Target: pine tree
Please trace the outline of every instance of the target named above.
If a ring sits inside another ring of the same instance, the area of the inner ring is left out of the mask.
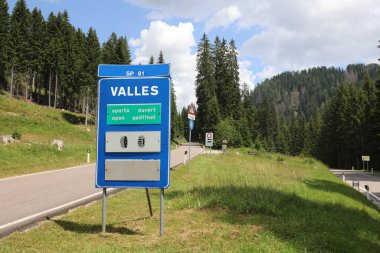
[[[8,56],[9,38],[9,25],[10,19],[9,21],[8,6],[6,0],[0,0],[0,88],[6,89],[6,78],[8,66],[8,60],[9,54]]]
[[[13,92],[13,83],[15,74],[18,73],[24,75],[24,83],[23,83],[25,90],[24,95],[27,96],[28,90],[27,78],[29,62],[28,63],[29,58],[28,55],[30,51],[29,40],[30,33],[29,12],[26,5],[25,0],[18,0],[15,5],[12,14],[10,22],[10,49],[9,47],[11,70],[11,96]],[[18,89],[21,83],[17,83],[16,90],[16,95],[18,95]]]
[[[198,46],[197,55],[197,64],[196,68],[197,72],[195,87],[196,85],[196,93],[198,109],[197,110],[197,115],[196,128],[199,129],[197,135],[199,139],[203,138],[206,132],[214,132],[216,129],[216,127],[220,120],[218,104],[216,95],[215,74],[215,70],[213,62],[211,50],[211,46],[208,39],[206,34],[204,34]]]
[[[223,38],[221,42],[218,36],[214,41],[213,54],[213,60],[215,67],[215,86],[216,84],[215,90],[220,111],[221,117],[224,118],[228,116],[228,109],[227,102],[229,99],[229,91],[227,83],[227,61],[226,57],[227,49],[227,41]]]
[[[116,45],[115,51],[117,59],[117,63],[120,64],[131,64],[131,56],[127,41],[126,37],[119,37]]]
[[[277,113],[276,113],[274,105],[270,103],[268,99],[264,99],[263,106],[259,109],[257,114],[259,141],[263,143],[265,149],[272,152],[276,151],[276,147],[275,143],[276,137],[278,130]]]
[[[164,60],[163,53],[161,49],[159,55],[157,62],[158,64],[162,64],[165,63]]]
[[[46,52],[45,59],[48,71],[48,89],[47,87],[48,104],[49,108],[51,106],[52,88],[53,76],[58,67],[57,60],[57,55],[59,55],[60,47],[59,48],[60,43],[59,42],[58,32],[57,17],[53,14],[55,13],[51,12],[48,17],[48,19],[46,25],[46,41],[47,39]]]
[[[186,107],[183,107],[180,115],[183,127],[183,128],[182,132],[184,137],[187,138],[188,138],[189,134],[188,117],[188,112]]]
[[[154,59],[153,55],[151,55],[149,60],[149,64],[154,64]]]
[[[44,64],[44,59],[46,47],[46,26],[45,21],[42,15],[41,11],[36,8],[34,8],[31,15],[31,39],[30,44],[32,49],[30,55],[30,60],[32,72],[32,91],[35,89],[37,92],[38,100],[39,102],[40,88],[40,80],[37,80],[37,86],[36,84],[36,80],[41,72]],[[30,98],[32,101],[32,96]]]
[[[85,72],[86,66],[85,67],[86,61],[86,36],[81,29],[77,29],[75,33],[75,38],[73,48],[74,61],[73,64],[73,81],[76,85],[72,88],[74,88],[73,101],[74,99],[74,111],[77,111],[78,108],[81,108],[84,114],[86,106],[86,100],[85,102],[86,96],[86,76]]]
[[[227,103],[228,115],[232,117],[236,120],[240,120],[242,108],[241,104],[240,87],[239,68],[237,56],[238,55],[234,40],[232,39],[229,44],[228,50],[226,54],[227,72],[227,83],[229,91]]]
[[[101,56],[102,63],[109,64],[115,64],[119,63],[119,60],[116,51],[118,40],[116,33],[112,32],[108,40],[102,45]]]
[[[100,62],[101,53],[99,41],[96,32],[93,28],[90,28],[87,34],[86,43],[86,83],[88,84],[86,96],[87,97],[86,102],[86,126],[87,124],[87,116],[90,105],[93,109],[96,107],[97,87],[97,72],[98,66]]]

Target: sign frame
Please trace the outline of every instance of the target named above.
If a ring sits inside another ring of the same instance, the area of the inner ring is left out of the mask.
[[[370,160],[370,156],[368,156],[362,155],[362,161],[365,162],[369,162]]]
[[[207,132],[209,133],[205,133],[205,146],[207,147],[211,147],[209,148],[213,147],[213,133],[211,132]]]
[[[133,78],[120,77],[116,78],[103,78],[99,80],[98,87],[98,91],[97,148],[96,183],[96,188],[168,188],[170,185],[170,98],[170,77]],[[106,132],[121,132],[138,132],[161,131],[161,145],[160,152],[148,152],[142,153],[130,152],[118,153],[105,151]],[[106,160],[129,160],[134,160],[149,161],[156,160],[160,160],[160,181],[146,181],[106,180],[105,176],[106,172]],[[121,104],[128,105],[145,104],[161,104],[161,120],[160,124],[139,124],[117,125],[107,125],[107,105]],[[135,87],[136,90],[141,89],[146,86],[150,87],[153,85],[157,86],[158,94],[142,96],[141,93],[134,93],[134,96],[129,96],[112,92],[111,87],[121,89],[121,87]]]
[[[159,64],[137,65],[128,65],[106,64],[99,64],[98,67],[98,78],[113,78],[118,77],[116,78],[125,77],[143,78],[150,77],[170,77],[170,64]]]

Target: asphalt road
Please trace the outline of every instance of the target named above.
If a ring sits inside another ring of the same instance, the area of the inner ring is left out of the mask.
[[[10,233],[15,230],[25,228],[38,221],[46,219],[65,212],[70,209],[92,201],[101,197],[101,189],[95,188],[95,164],[75,167],[19,176],[10,178],[0,179],[0,201],[1,205],[0,212],[0,237]],[[184,154],[189,148],[185,146],[181,146],[171,152],[171,168],[176,167],[184,162]],[[202,148],[194,145],[191,149],[191,156],[192,158],[202,152]],[[116,191],[116,189],[109,189],[108,192]]]
[[[369,191],[380,199],[380,174],[376,173],[373,174],[369,172],[350,170],[331,170],[336,176],[342,178],[343,173],[344,173],[346,182],[352,185],[352,181],[355,180],[355,181],[359,181],[359,187],[363,188],[364,189],[366,184],[367,185],[369,186]],[[380,208],[380,201],[375,199],[374,203]],[[362,189],[361,192],[365,192]]]

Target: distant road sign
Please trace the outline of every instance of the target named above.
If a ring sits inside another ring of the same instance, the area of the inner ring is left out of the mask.
[[[206,133],[205,136],[205,146],[208,147],[212,147],[213,145],[213,133]]]
[[[103,64],[98,65],[98,78],[111,77],[135,77],[139,78],[150,77],[168,77],[170,74],[170,64],[160,64],[138,65],[123,65]]]
[[[370,161],[370,156],[362,156],[362,161]]]
[[[195,115],[196,111],[195,113],[196,110],[195,106],[192,102],[188,107],[188,119],[193,120],[195,120]]]

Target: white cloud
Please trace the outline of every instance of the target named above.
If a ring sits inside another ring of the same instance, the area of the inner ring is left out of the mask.
[[[244,61],[239,61],[239,65],[240,79],[241,84],[246,83],[250,89],[253,89],[255,84],[256,77],[253,72],[253,71],[249,69],[252,67],[252,62],[251,62],[247,60],[242,60]]]
[[[221,27],[225,27],[231,24],[240,18],[241,15],[239,9],[236,5],[233,5],[223,8],[206,21],[205,28],[206,33],[214,28]]]
[[[250,21],[258,23],[265,28],[264,32],[254,35],[242,45],[241,52],[246,55],[250,55],[259,59],[264,64],[270,67],[275,74],[284,70],[296,70],[320,65],[335,66],[358,62],[375,62],[378,54],[376,47],[378,38],[376,31],[380,31],[380,26],[378,22],[380,8],[373,0],[355,1],[340,1],[338,5],[335,1],[320,0],[297,5],[298,1],[287,1],[280,4],[267,6],[267,13],[260,16],[260,20]],[[268,73],[267,67],[262,73]]]
[[[230,26],[234,29],[244,28],[245,33],[250,32],[251,34],[239,50],[241,58],[253,57],[260,61],[264,67],[260,73],[256,73],[257,78],[275,74],[285,70],[296,70],[309,67],[322,65],[331,66],[342,66],[350,63],[361,62],[367,63],[376,62],[379,54],[378,45],[380,26],[380,5],[377,0],[342,0],[338,1],[324,0],[305,1],[301,0],[257,0],[253,1],[241,0],[235,0],[232,6],[236,10],[229,13],[231,6],[231,0],[192,0],[176,1],[154,0],[127,0],[135,4],[152,10],[151,17],[170,18],[186,18],[203,25],[207,31],[217,27]],[[263,31],[257,34],[257,26]],[[242,71],[242,75],[248,74]]]
[[[147,64],[151,55],[157,60],[160,50],[162,50],[165,62],[171,64],[171,73],[177,98],[177,108],[180,109],[184,106],[186,106],[191,102],[195,102],[195,69],[196,55],[191,53],[191,49],[195,46],[195,39],[193,34],[194,28],[191,23],[180,23],[176,26],[172,26],[160,21],[155,21],[150,24],[149,29],[142,30],[140,33],[140,38],[132,38],[129,42],[131,46],[136,47],[134,51],[135,57],[133,64]]]

